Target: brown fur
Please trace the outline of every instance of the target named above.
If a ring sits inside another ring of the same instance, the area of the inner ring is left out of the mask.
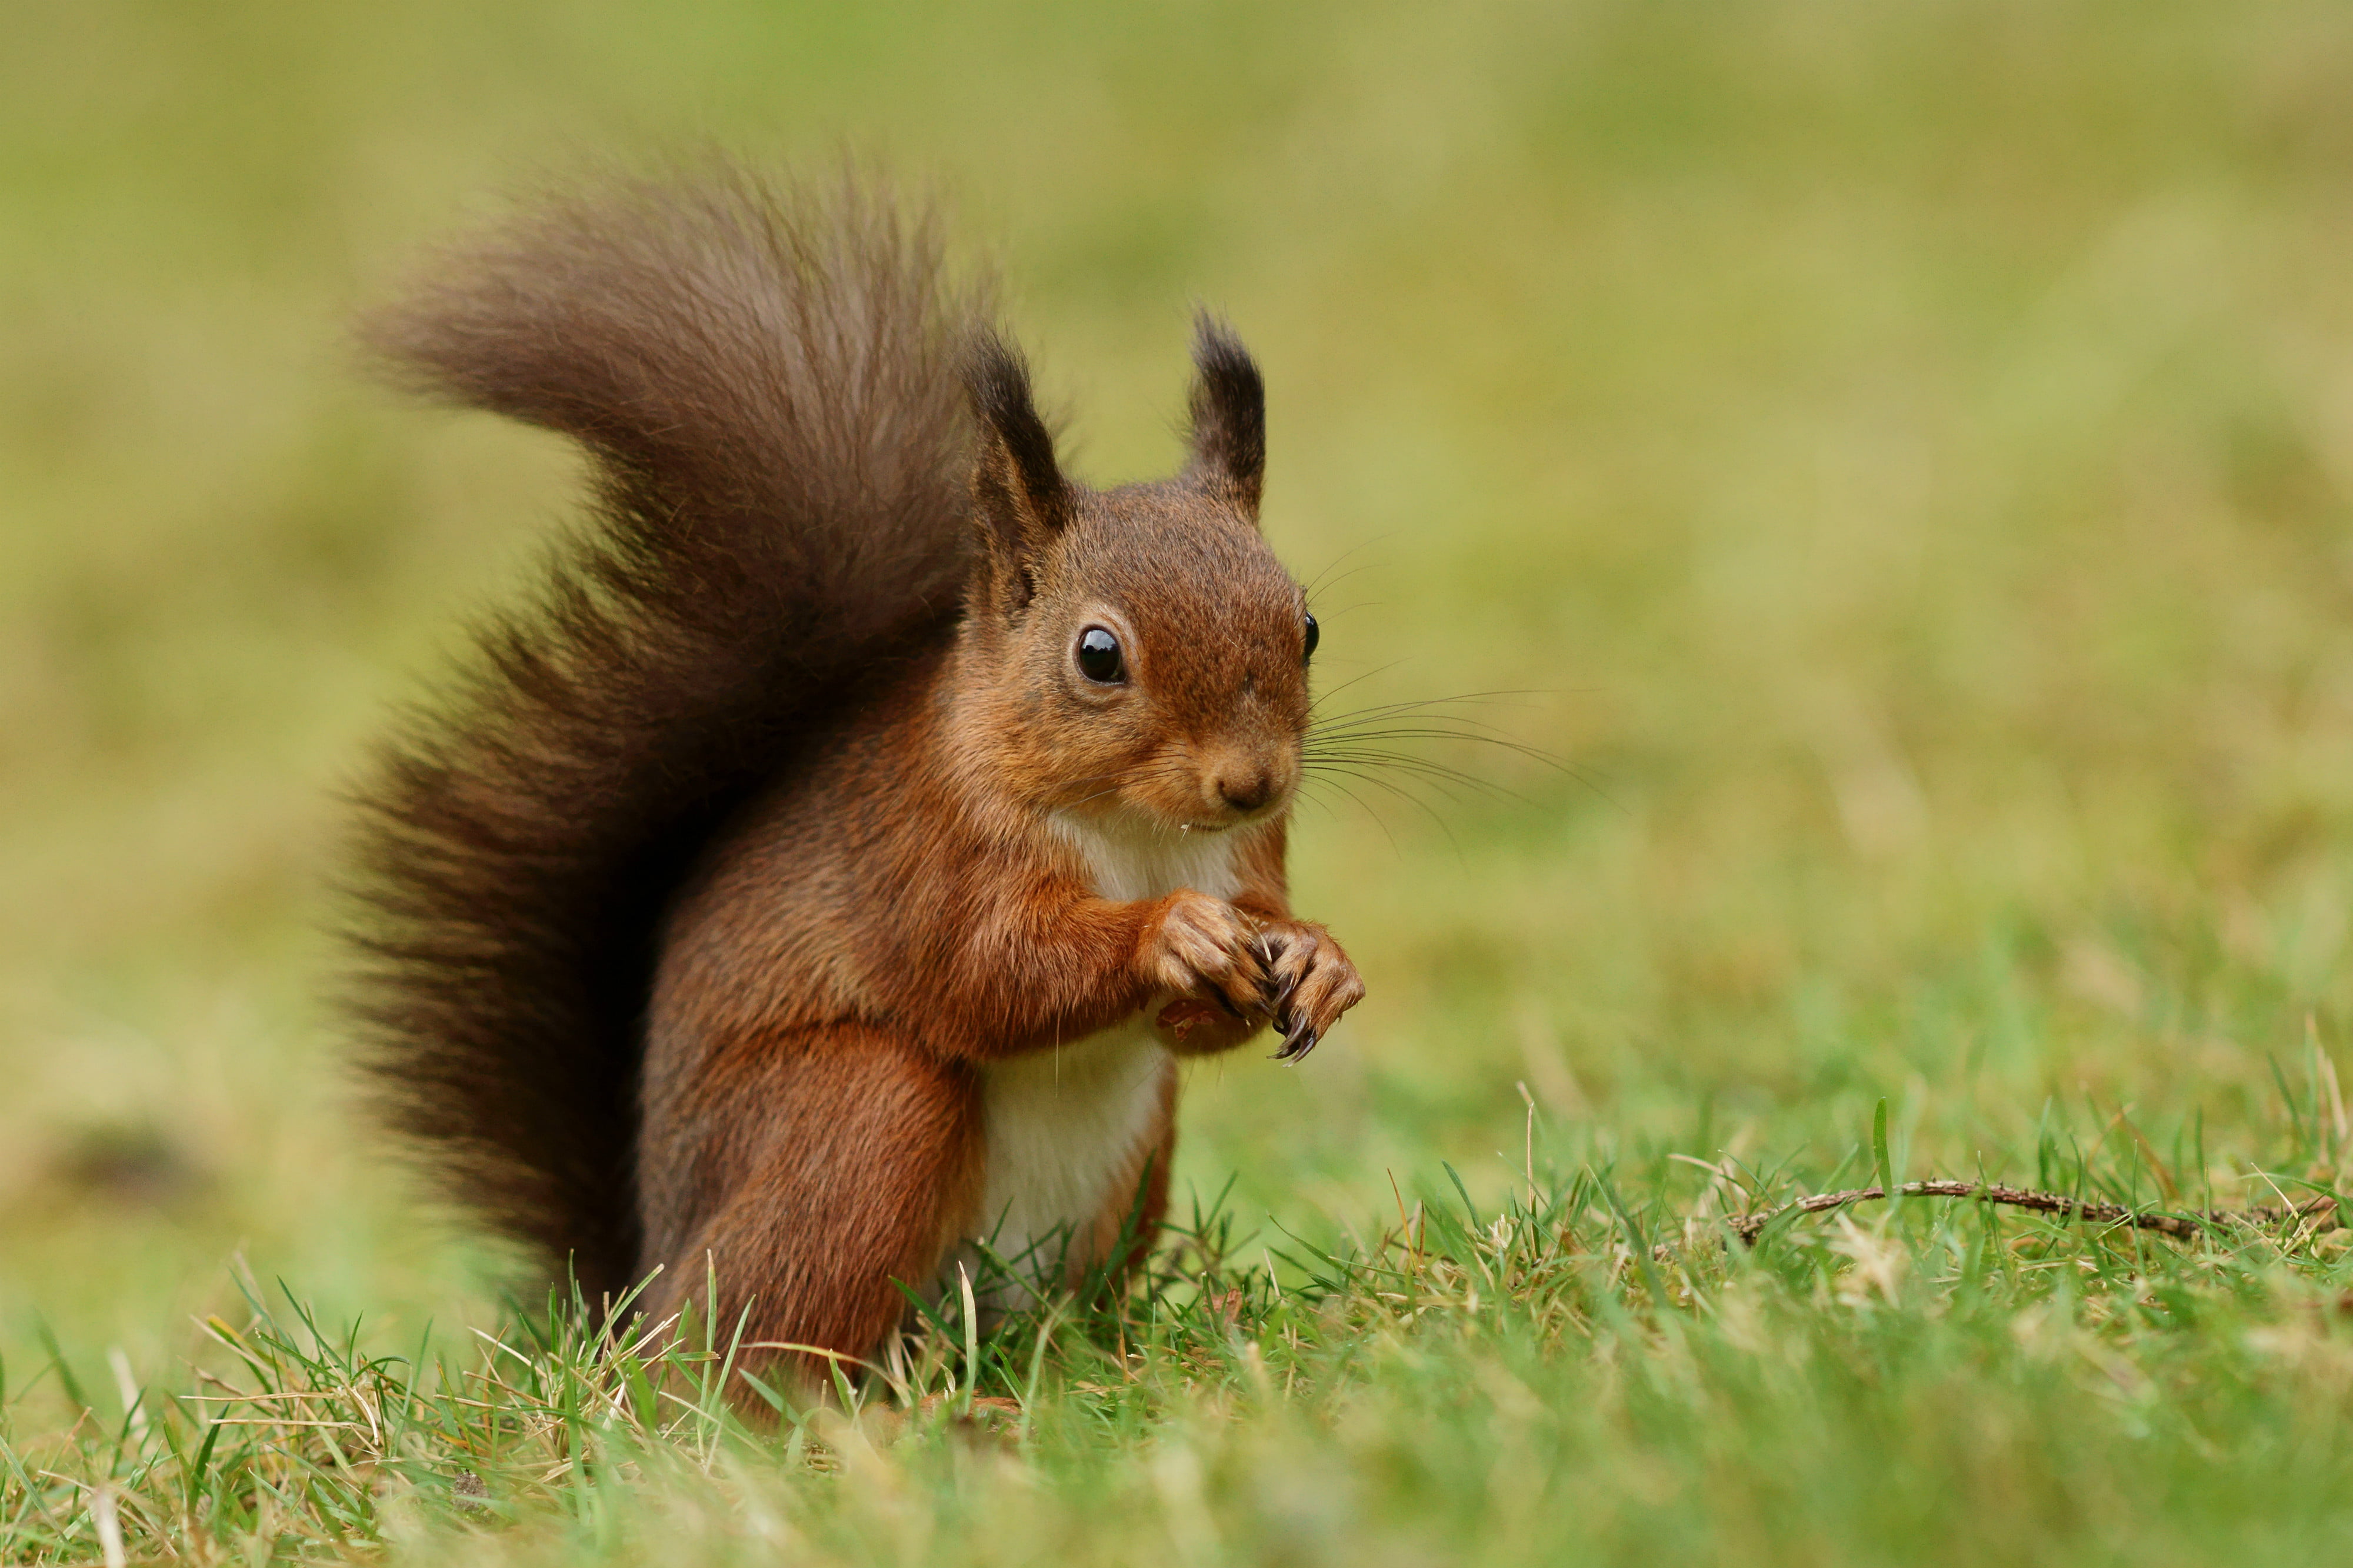
[[[1363,991],[1329,934],[1289,917],[1282,850],[1308,711],[1302,595],[1256,531],[1264,422],[1258,372],[1231,336],[1205,320],[1198,347],[1191,459],[1178,479],[1093,492],[1061,475],[1018,355],[944,285],[930,231],[851,187],[818,199],[724,174],[564,203],[467,253],[371,335],[427,386],[578,437],[599,462],[597,523],[558,557],[541,606],[492,626],[464,698],[394,744],[370,805],[372,1061],[401,1125],[467,1200],[606,1292],[661,1267],[657,1310],[698,1293],[709,1258],[727,1320],[749,1304],[751,1339],[867,1354],[899,1319],[895,1279],[920,1286],[974,1227],[987,1161],[979,1105],[990,1063],[1079,1040],[1187,997],[1215,1024],[1163,1037],[1187,1054],[1238,1046],[1271,1019],[1303,1050]],[[1187,887],[1130,901],[1102,895],[1072,834],[1165,839],[1235,834],[1238,885],[1229,900]],[[1124,1181],[1075,1237],[1073,1268],[1104,1260],[1140,1183],[1157,1221],[1173,1141],[1174,1073]],[[1117,635],[1125,679],[1091,681],[1073,662],[1087,626]]]

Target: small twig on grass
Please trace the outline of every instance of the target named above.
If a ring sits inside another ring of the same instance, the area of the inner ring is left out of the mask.
[[[2118,1205],[2080,1201],[2065,1194],[1958,1180],[1927,1180],[1902,1184],[1897,1190],[1902,1196],[1971,1198],[2106,1225],[2127,1225],[2183,1239],[2193,1239],[2210,1229],[2232,1225],[2270,1226],[2292,1219],[2301,1220],[2335,1210],[2337,1198],[2325,1193],[2287,1206],[2269,1205],[2242,1210],[2211,1210],[2184,1214],[2132,1209]],[[1820,1213],[1860,1202],[1883,1199],[1887,1195],[1881,1185],[1809,1195],[1773,1210],[1730,1217],[1728,1224],[1744,1243],[1752,1247],[1767,1225],[1785,1215]]]

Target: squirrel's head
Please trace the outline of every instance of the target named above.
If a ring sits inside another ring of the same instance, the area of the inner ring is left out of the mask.
[[[995,765],[1033,805],[1150,830],[1219,831],[1278,817],[1296,792],[1309,711],[1307,668],[1318,635],[1301,590],[1262,540],[1257,526],[1264,454],[1263,386],[1255,363],[1231,333],[1206,315],[1198,322],[1187,465],[1172,479],[1096,492],[1063,477],[1018,351],[993,335],[976,342],[965,371],[980,437],[972,488],[980,555],[966,598],[965,652],[991,673],[989,747]]]

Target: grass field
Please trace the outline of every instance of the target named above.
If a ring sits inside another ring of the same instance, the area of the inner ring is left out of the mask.
[[[28,0],[0,50],[0,1561],[1121,1563],[2338,1563],[2353,1546],[2353,1233],[2312,1205],[2353,1170],[2340,1079],[2353,1019],[2353,13],[2333,5],[1856,4],[1081,6],[158,5]],[[719,1415],[727,1332],[649,1371],[500,1293],[501,1262],[403,1189],[348,1115],[326,993],[340,779],[573,500],[574,465],[538,437],[399,405],[354,376],[342,323],[440,235],[533,169],[712,140],[789,163],[863,148],[946,190],[975,254],[995,258],[1084,472],[1108,480],[1168,467],[1190,300],[1225,308],[1265,363],[1273,396],[1268,532],[1317,595],[1323,677],[1370,702],[1498,692],[1464,710],[1569,764],[1433,746],[1497,788],[1304,806],[1295,891],[1350,944],[1372,995],[1299,1070],[1244,1057],[1193,1070],[1178,1176],[1200,1210],[1147,1286],[1112,1304],[1057,1304],[974,1344],[951,1311],[850,1423],[830,1409],[750,1435]],[[2303,1217],[2191,1238],[1934,1198],[1856,1205],[1730,1241],[1724,1216],[1886,1175],[1994,1179],[2170,1212],[2306,1204]]]

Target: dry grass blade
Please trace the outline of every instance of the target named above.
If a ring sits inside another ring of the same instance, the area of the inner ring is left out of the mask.
[[[2085,1201],[2060,1194],[1968,1181],[1929,1180],[1902,1184],[1896,1191],[1904,1197],[1968,1198],[2109,1226],[2126,1226],[2191,1240],[2217,1228],[2232,1226],[2272,1226],[2335,1212],[2336,1198],[2324,1194],[2289,1205],[2266,1205],[2240,1210],[2209,1210],[2188,1214],[2130,1208],[2119,1205]],[[1880,1185],[1812,1194],[1774,1209],[1730,1218],[1730,1226],[1745,1244],[1754,1246],[1764,1230],[1782,1216],[1828,1212],[1857,1203],[1884,1199],[1887,1194]]]

